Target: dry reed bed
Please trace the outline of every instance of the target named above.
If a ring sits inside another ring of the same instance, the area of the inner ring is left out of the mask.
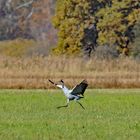
[[[79,58],[56,57],[38,57],[19,59],[11,58],[7,58],[1,57],[0,60],[0,88],[15,88],[20,89],[25,88],[29,89],[30,88],[54,88],[48,81],[47,79],[51,79],[55,81],[57,81],[61,79],[65,79],[64,80],[68,86],[72,87],[77,83],[84,79],[87,79],[90,88],[140,88],[140,62],[133,59],[127,58],[123,58],[112,60],[99,60],[95,58],[86,61],[86,60]]]

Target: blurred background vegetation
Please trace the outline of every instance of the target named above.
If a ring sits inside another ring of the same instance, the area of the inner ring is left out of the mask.
[[[50,78],[55,81],[57,81],[62,78],[71,87],[83,79],[87,79],[91,88],[140,88],[140,9],[140,0],[0,0],[0,88],[46,88],[51,87],[46,79]]]
[[[25,56],[40,55],[47,56],[50,54],[58,55],[62,54],[67,55],[72,55],[88,57],[92,56],[96,56],[100,58],[114,57],[115,58],[120,56],[132,56],[135,58],[139,59],[140,55],[140,0],[73,0],[1,0],[0,3],[0,52],[2,55],[18,57]]]

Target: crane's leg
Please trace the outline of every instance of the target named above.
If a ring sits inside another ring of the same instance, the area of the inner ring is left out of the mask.
[[[74,100],[84,109],[85,109],[83,105],[77,100]]]
[[[67,99],[67,104],[66,105],[57,107],[57,109],[59,109],[63,107],[68,107],[69,103],[69,99]]]

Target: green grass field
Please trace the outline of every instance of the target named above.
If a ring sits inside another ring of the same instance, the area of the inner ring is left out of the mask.
[[[71,102],[69,108],[56,109],[56,107],[60,105],[64,105],[66,101],[64,96],[62,96],[63,92],[56,90],[0,90],[0,140],[60,140],[58,139],[67,140],[140,140],[140,90],[138,89],[125,90],[113,89],[96,89],[92,90],[87,90],[85,94],[85,99],[82,99],[81,102],[86,109],[84,111],[80,106],[80,105],[74,102]]]

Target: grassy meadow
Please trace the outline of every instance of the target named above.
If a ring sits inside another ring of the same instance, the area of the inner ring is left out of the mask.
[[[140,89],[93,89],[91,90],[87,90],[85,94],[85,98],[80,101],[86,109],[84,111],[80,106],[80,105],[74,102],[70,102],[70,106],[68,108],[56,109],[57,106],[65,104],[66,100],[64,96],[62,96],[63,93],[59,90],[0,90],[0,140],[64,140],[126,140],[140,140]]]

